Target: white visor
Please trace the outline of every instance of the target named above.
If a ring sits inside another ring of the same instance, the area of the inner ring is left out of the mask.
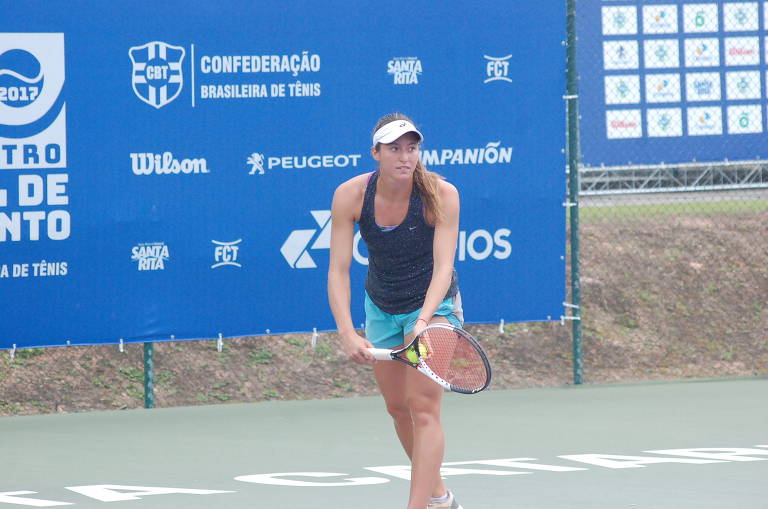
[[[423,136],[410,121],[400,119],[390,122],[381,127],[373,134],[373,144],[374,148],[378,143],[388,144],[393,142],[405,134],[411,132],[415,133],[419,138],[419,142],[423,142]]]

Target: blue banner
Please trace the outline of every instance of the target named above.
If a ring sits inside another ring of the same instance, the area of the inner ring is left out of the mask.
[[[470,5],[398,0],[381,10],[353,1],[306,2],[298,1],[155,2],[75,0],[66,2],[22,1],[5,4],[0,29],[0,293],[3,303],[0,348],[192,339],[334,329],[325,290],[330,236],[330,202],[335,187],[352,176],[376,169],[370,154],[371,132],[378,117],[395,110],[410,115],[425,135],[422,156],[426,164],[460,188],[462,207],[456,264],[468,322],[551,320],[561,316],[564,293],[564,46],[564,7],[558,2],[517,3],[483,0]],[[367,250],[357,235],[352,273],[353,315],[360,324]]]
[[[577,62],[579,75],[580,135],[582,161],[586,166],[646,164],[765,159],[768,154],[768,2],[761,1],[619,0],[584,0],[578,2],[577,31]]]

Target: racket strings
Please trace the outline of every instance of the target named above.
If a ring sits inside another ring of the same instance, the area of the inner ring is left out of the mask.
[[[427,344],[428,354],[421,357],[424,362],[435,374],[455,387],[471,390],[484,387],[488,379],[488,372],[482,356],[471,341],[459,333],[452,330],[435,328],[425,332],[422,341]]]

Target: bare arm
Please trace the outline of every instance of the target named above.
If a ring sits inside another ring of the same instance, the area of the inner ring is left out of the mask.
[[[458,192],[454,186],[442,180],[440,187],[443,218],[436,223],[433,244],[433,258],[434,264],[432,278],[429,285],[420,316],[425,321],[419,320],[414,330],[415,335],[419,333],[428,323],[443,300],[450,287],[454,266],[454,260],[458,236],[459,214],[460,205]]]
[[[372,346],[369,341],[357,334],[352,320],[350,306],[351,300],[350,273],[356,216],[359,211],[361,200],[359,176],[340,185],[334,194],[332,208],[331,247],[328,277],[328,296],[330,306],[345,353],[352,360],[359,363],[370,364],[374,362],[372,355],[365,349]]]

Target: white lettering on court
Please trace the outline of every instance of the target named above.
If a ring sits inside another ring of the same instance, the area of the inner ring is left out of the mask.
[[[768,458],[755,458],[754,455],[768,456],[768,451],[758,449],[746,448],[695,448],[691,449],[675,449],[644,451],[644,452],[700,458],[723,461],[746,462],[755,461],[766,461]]]
[[[232,493],[232,491],[192,489],[165,487],[152,487],[136,486],[114,485],[91,485],[85,486],[65,487],[69,490],[100,501],[107,502],[138,500],[145,496],[156,495],[179,494],[206,495],[211,494]]]
[[[30,491],[16,491],[14,492],[0,492],[0,503],[4,503],[37,507],[47,507],[69,505],[74,505],[70,503],[46,500],[42,499],[20,498],[17,496],[35,494],[38,492]]]
[[[663,458],[643,456],[631,456],[598,454],[580,454],[576,455],[564,455],[558,457],[570,460],[614,469],[639,468],[644,468],[646,464],[669,463],[703,464],[710,463],[719,463],[722,461],[716,460],[682,459],[683,458]]]
[[[310,486],[321,487],[348,486],[382,484],[390,482],[390,480],[385,478],[377,477],[346,478],[343,482],[328,482],[306,481],[291,479],[286,479],[283,477],[300,477],[323,478],[345,476],[350,474],[325,472],[294,472],[290,473],[278,473],[250,475],[235,477],[235,480],[249,483],[266,484],[288,486],[301,486],[305,487]]]

